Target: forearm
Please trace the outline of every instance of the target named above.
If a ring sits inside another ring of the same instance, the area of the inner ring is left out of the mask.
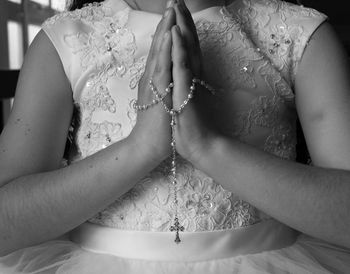
[[[251,146],[226,138],[217,138],[205,153],[200,153],[205,157],[198,157],[199,160],[193,162],[198,168],[204,171],[227,189],[237,194],[243,199],[275,218],[288,225],[307,234],[335,243],[350,247],[350,234],[348,229],[350,225],[350,171],[318,168],[304,165],[280,159]]]
[[[129,189],[149,171],[158,164],[154,161],[150,161],[145,153],[141,152],[135,144],[125,139],[85,159],[65,168],[43,173],[20,177],[8,183],[0,189],[0,254],[4,254],[16,249],[54,238],[65,233],[100,211]]]

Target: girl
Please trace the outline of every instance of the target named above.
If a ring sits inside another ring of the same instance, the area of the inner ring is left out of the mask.
[[[350,191],[350,128],[347,118],[350,107],[348,69],[345,53],[323,15],[313,10],[275,0],[236,0],[225,6],[224,1],[202,0],[183,2],[156,0],[139,1],[107,0],[60,14],[46,21],[27,55],[19,80],[14,107],[0,141],[0,197],[1,273],[296,273],[346,273],[350,271],[349,197]],[[301,121],[313,162],[313,167],[295,163],[295,124],[297,113]],[[67,135],[71,140],[66,163],[62,161]]]

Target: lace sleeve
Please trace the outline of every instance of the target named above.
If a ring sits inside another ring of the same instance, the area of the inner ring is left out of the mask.
[[[47,19],[42,25],[42,29],[48,37],[55,48],[59,56],[63,66],[65,72],[67,77],[70,82],[72,78],[70,66],[70,54],[64,42],[64,37],[66,32],[72,28],[70,20],[66,20],[69,18],[74,18],[74,13],[66,11],[61,13],[57,14],[52,17]]]
[[[311,36],[315,31],[327,18],[327,16],[313,9],[278,0],[235,0],[228,8],[232,15],[238,19],[248,36],[272,63],[290,85],[294,87],[294,81],[298,65]]]
[[[287,2],[282,2],[280,9],[281,17],[286,23],[287,25],[296,27],[300,30],[299,35],[295,37],[294,41],[294,45],[291,57],[291,76],[292,82],[294,85],[295,77],[299,64],[310,40],[313,34],[318,28],[321,24],[327,20],[327,16],[311,8],[307,8],[302,6],[295,5]]]

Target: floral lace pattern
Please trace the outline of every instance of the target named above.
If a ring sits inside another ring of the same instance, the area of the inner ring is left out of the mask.
[[[211,82],[225,84],[228,86],[220,87],[221,89],[234,90],[238,87],[255,88],[256,84],[253,72],[254,68],[251,62],[259,60],[263,58],[252,51],[247,50],[245,45],[241,38],[240,26],[235,21],[226,19],[229,17],[225,17],[222,21],[215,23],[204,20],[197,22],[197,30],[203,56],[204,59],[209,59],[213,60],[212,65],[221,72],[214,75],[221,78],[219,79],[212,79]],[[241,44],[236,42],[238,41],[243,43]],[[206,75],[210,75],[209,71]]]
[[[290,84],[293,84],[294,79],[296,72],[297,66],[302,56],[302,54],[313,32],[326,18],[326,16],[313,9],[292,4],[284,1],[276,0],[241,0],[228,7],[232,12],[236,20],[240,21],[246,33],[273,63],[276,68],[286,77]],[[306,26],[300,22],[307,20],[309,24],[314,24],[316,25]]]
[[[121,130],[122,126],[119,122],[105,120],[101,122],[94,122],[93,119],[94,112],[99,110],[104,112],[115,113],[116,111],[116,102],[112,97],[106,84],[110,69],[115,69],[110,66],[103,66],[101,71],[96,74],[91,75],[86,84],[86,92],[79,103],[78,103],[81,116],[80,126],[76,135],[77,144],[81,155],[88,156],[118,140],[122,137]]]
[[[85,86],[85,91],[76,105],[80,115],[79,128],[76,132],[76,141],[80,156],[74,157],[79,159],[90,155],[125,137],[122,123],[114,120],[93,121],[94,114],[98,111],[116,113],[117,109],[117,102],[111,94],[108,86],[108,82],[115,77],[122,78],[129,78],[129,85],[130,89],[135,89],[142,74],[145,68],[146,59],[143,57],[136,59],[135,54],[137,48],[134,34],[128,29],[127,25],[130,9],[124,9],[114,13],[110,6],[98,3],[93,3],[87,5],[81,9],[74,10],[73,12],[64,12],[49,19],[42,26],[48,28],[53,26],[61,20],[74,20],[78,22],[82,22],[91,28],[91,31],[87,32],[80,31],[75,33],[71,33],[63,35],[63,40],[66,46],[71,49],[73,55],[79,56],[80,62],[79,68],[83,71],[93,71],[88,77]],[[135,112],[130,105],[127,112],[131,125],[135,123],[136,117]]]
[[[203,56],[206,79],[217,91],[210,103],[213,118],[224,133],[256,146],[267,152],[288,160],[294,160],[296,140],[295,131],[296,111],[294,106],[293,77],[299,59],[311,33],[306,26],[297,24],[299,17],[312,18],[321,22],[324,17],[312,10],[284,3],[278,0],[236,0],[231,6],[222,8],[211,20],[204,16],[196,21],[196,25]],[[76,85],[80,92],[75,102],[79,115],[79,122],[74,131],[74,140],[78,149],[74,159],[82,159],[126,137],[135,124],[137,115],[132,107],[136,99],[136,89],[145,67],[148,49],[143,42],[144,37],[151,37],[156,26],[148,33],[140,33],[139,29],[135,30],[129,15],[133,12],[127,5],[115,11],[106,1],[101,4],[93,4],[72,12],[65,12],[47,20],[43,27],[47,29],[54,28],[63,20],[68,20],[72,24],[82,24],[73,33],[68,31],[61,34],[64,46],[68,48],[72,57],[78,57],[79,65],[76,69],[85,74],[85,78]],[[237,228],[254,224],[270,218],[219,184],[179,156],[178,171],[179,190],[178,195],[179,206],[178,211],[179,218],[186,231],[208,231]],[[107,208],[90,219],[91,222],[120,229],[154,231],[168,231],[175,213],[169,175],[169,158],[159,166]],[[122,4],[123,0],[113,0]]]
[[[268,217],[230,192],[224,189],[205,174],[196,169],[189,163],[180,159],[178,179],[180,184],[178,193],[179,201],[179,208],[178,206],[179,217],[186,231],[209,231],[234,228],[251,225],[260,221]],[[168,231],[172,223],[175,211],[172,196],[169,172],[169,160],[167,160],[140,182],[135,187],[120,198],[104,211],[100,213],[90,220],[92,222],[119,228],[123,229],[157,231]]]

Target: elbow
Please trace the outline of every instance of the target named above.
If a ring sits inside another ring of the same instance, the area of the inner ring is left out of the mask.
[[[333,241],[335,242],[333,243],[341,248],[343,248],[347,250],[347,253],[350,249],[350,232],[346,231],[342,239],[338,239],[337,241]]]
[[[11,233],[13,230],[9,230],[7,227],[3,227],[1,221],[1,217],[0,220],[0,258],[8,255],[22,248],[25,248],[26,246],[22,238],[17,236],[15,234]]]
[[[13,233],[14,230],[7,224],[9,224],[8,219],[4,218],[4,210],[0,211],[0,212],[2,216],[0,216],[0,257],[6,256],[7,255],[15,251],[19,248],[18,243],[19,245],[19,241],[18,241]]]
[[[10,254],[12,251],[4,249],[1,247],[0,248],[0,258],[3,257],[4,257]]]
[[[0,237],[0,257],[3,257],[8,255],[15,251],[16,251],[16,249],[13,244],[10,238],[11,237],[9,237],[2,235]]]
[[[10,225],[10,218],[8,212],[4,209],[4,205],[0,205],[1,210],[0,211],[0,257],[6,256],[7,255],[15,251],[20,248],[20,240],[15,236],[14,231],[14,226]]]

